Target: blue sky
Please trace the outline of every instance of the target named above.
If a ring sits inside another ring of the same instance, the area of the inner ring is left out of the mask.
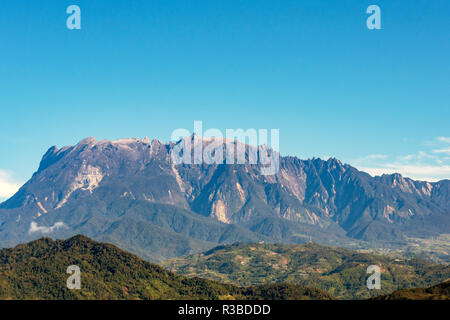
[[[450,2],[446,0],[388,1],[343,0],[337,1],[234,1],[172,1],[125,1],[3,0],[0,7],[0,199],[8,196],[36,170],[41,157],[50,146],[72,145],[89,136],[104,139],[147,136],[168,141],[174,128],[193,129],[193,120],[202,120],[204,128],[233,128],[280,129],[280,152],[304,158],[332,156],[375,174],[397,171],[413,178],[432,180],[450,178],[450,40]],[[366,8],[372,3],[381,7],[382,30],[366,29]],[[66,8],[73,3],[81,8],[82,30],[66,29]]]

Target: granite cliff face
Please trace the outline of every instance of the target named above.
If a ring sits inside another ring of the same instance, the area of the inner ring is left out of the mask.
[[[411,180],[398,174],[373,177],[335,159],[323,160],[319,159],[303,160],[293,157],[280,157],[279,170],[275,175],[262,175],[260,164],[173,164],[170,152],[181,142],[165,144],[157,140],[141,139],[125,139],[113,141],[96,141],[93,137],[80,141],[77,145],[61,148],[51,147],[44,156],[37,172],[13,197],[0,205],[0,246],[9,246],[37,238],[45,234],[56,237],[66,237],[81,233],[96,239],[110,241],[152,260],[181,255],[208,248],[220,243],[259,241],[301,243],[310,239],[326,244],[338,244],[354,239],[369,241],[400,241],[406,236],[427,236],[450,232],[450,180],[433,183]],[[224,148],[243,147],[247,161],[255,148],[226,139]],[[216,139],[203,139],[193,136],[184,139],[191,139],[193,146],[200,144],[206,149]]]

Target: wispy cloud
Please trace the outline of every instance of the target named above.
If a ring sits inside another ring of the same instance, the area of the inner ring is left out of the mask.
[[[384,174],[400,173],[404,176],[419,180],[429,181],[432,182],[450,178],[450,152],[450,138],[446,137],[436,137],[433,144],[428,144],[429,149],[435,148],[431,150],[421,150],[411,154],[392,156],[371,154],[354,160],[353,163],[358,169],[366,172],[374,176],[378,176]]]
[[[445,147],[447,148],[434,149],[433,152],[436,153],[440,153],[449,154],[450,156],[450,147]]]
[[[1,170],[0,171],[0,201],[5,200],[10,197],[16,192],[17,192],[21,185],[12,178],[12,175],[5,171]]]
[[[387,164],[381,167],[371,167],[357,166],[358,169],[366,172],[373,176],[379,176],[383,174],[388,174],[399,173],[406,177],[409,177],[413,179],[418,180],[433,182],[450,178],[450,166],[446,165],[442,166],[422,165],[411,165],[391,164]]]
[[[439,136],[441,137],[437,137],[437,140],[441,142],[448,143],[450,143],[450,137],[449,137]]]
[[[61,228],[67,228],[67,226],[62,222],[57,222],[52,226],[48,227],[44,226],[40,226],[35,222],[31,222],[29,231],[28,231],[30,234],[35,233],[41,233],[45,234],[52,233],[52,232]]]
[[[370,154],[366,156],[359,159],[357,160],[360,161],[375,160],[384,159],[388,158],[388,155],[382,154]]]

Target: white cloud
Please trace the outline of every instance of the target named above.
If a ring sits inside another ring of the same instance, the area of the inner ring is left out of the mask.
[[[353,163],[358,169],[366,172],[374,176],[378,176],[384,174],[400,173],[404,176],[417,180],[431,181],[437,181],[446,179],[450,179],[450,150],[450,146],[441,145],[443,144],[450,143],[450,137],[438,137],[434,139],[435,143],[430,143],[427,149],[422,150],[418,150],[414,153],[389,157],[379,156],[373,154],[354,160]],[[440,143],[436,144],[438,140]]]
[[[388,158],[388,156],[384,154],[370,154],[368,155],[362,159],[366,160],[371,160],[384,159]]]
[[[408,154],[410,155],[402,156],[397,157],[397,160],[403,162],[405,162],[410,161],[414,159],[414,155],[412,154]]]
[[[387,164],[382,167],[371,167],[357,166],[358,169],[366,172],[373,176],[379,176],[383,174],[388,174],[399,173],[406,177],[413,178],[411,179],[433,182],[450,178],[450,166],[446,165],[442,166],[424,165],[411,165],[391,164]]]
[[[10,197],[15,193],[17,192],[21,185],[13,180],[10,174],[5,171],[1,170],[0,171],[0,200],[2,199],[6,199]]]
[[[450,137],[446,137],[440,136],[441,137],[437,137],[437,140],[441,142],[448,143],[450,143]]]
[[[29,231],[27,231],[31,234],[32,233],[41,233],[45,234],[50,233],[61,228],[67,228],[67,226],[62,222],[56,222],[53,226],[49,227],[43,226],[37,226],[39,225],[35,222],[31,222]]]
[[[441,153],[448,154],[450,155],[450,147],[446,147],[446,148],[435,149],[434,148],[433,153],[438,153],[443,154]]]
[[[417,157],[419,160],[428,159],[437,159],[437,156],[433,155],[431,155],[423,151],[419,151],[417,155]],[[413,157],[414,159],[414,156]]]
[[[353,163],[356,165],[362,165],[369,166],[373,164],[376,164],[378,161],[387,159],[388,157],[388,155],[382,154],[370,154],[354,160]]]

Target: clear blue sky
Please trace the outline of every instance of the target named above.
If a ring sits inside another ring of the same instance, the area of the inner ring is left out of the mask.
[[[280,128],[280,152],[305,158],[333,156],[358,167],[381,172],[399,171],[408,176],[432,180],[450,178],[450,79],[450,2],[446,0],[416,0],[262,1],[208,0],[184,1],[149,1],[2,0],[0,7],[0,190],[25,182],[36,169],[43,153],[51,146],[71,145],[88,136],[111,139],[150,136],[167,141],[175,128],[192,129],[194,120],[202,120],[205,128]],[[366,9],[372,3],[381,7],[382,30],[368,30]],[[82,30],[68,30],[66,8],[72,4],[81,6]]]

